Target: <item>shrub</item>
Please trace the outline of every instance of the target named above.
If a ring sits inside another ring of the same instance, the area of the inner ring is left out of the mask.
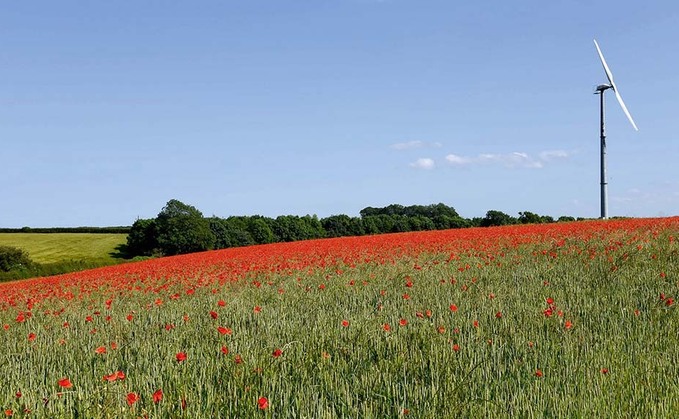
[[[0,246],[0,271],[7,272],[31,267],[33,264],[27,252],[19,248],[8,246]]]

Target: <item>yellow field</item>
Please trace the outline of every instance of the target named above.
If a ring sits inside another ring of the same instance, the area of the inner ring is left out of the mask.
[[[0,246],[11,246],[21,248],[28,252],[31,259],[38,263],[51,263],[69,260],[109,260],[113,262],[117,247],[126,243],[127,234],[109,234],[75,233],[0,233]]]

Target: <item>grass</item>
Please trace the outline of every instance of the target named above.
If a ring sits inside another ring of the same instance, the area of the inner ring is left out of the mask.
[[[0,233],[0,245],[18,247],[28,252],[31,259],[35,262],[45,264],[76,260],[83,261],[95,261],[115,263],[116,247],[126,243],[127,234],[101,234],[79,233]]]
[[[0,408],[21,414],[29,409],[35,417],[350,417],[373,418],[400,417],[676,417],[679,412],[679,335],[676,329],[679,319],[675,301],[679,293],[679,257],[674,230],[650,234],[610,232],[595,238],[537,242],[486,252],[461,252],[455,257],[434,251],[398,257],[393,263],[364,262],[361,257],[338,267],[254,273],[241,281],[188,288],[183,264],[189,259],[176,258],[176,279],[140,277],[138,283],[79,296],[80,287],[58,288],[62,297],[35,302],[30,317],[18,319],[28,304],[23,301],[0,311],[1,338],[0,379]],[[107,383],[103,377],[119,370],[126,378]],[[74,387],[61,389],[56,382],[68,376]],[[203,271],[193,280],[197,282],[220,273]],[[155,404],[151,395],[161,389],[163,400]],[[267,397],[267,409],[258,409],[259,398]],[[131,393],[141,396],[139,401],[129,403]],[[180,363],[175,356],[181,352],[188,356]]]

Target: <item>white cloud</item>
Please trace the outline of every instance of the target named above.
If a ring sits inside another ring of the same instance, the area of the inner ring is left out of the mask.
[[[445,157],[445,158],[448,163],[455,165],[464,165],[469,164],[473,161],[470,158],[464,157],[459,156],[454,154],[450,154]]]
[[[393,144],[389,147],[396,150],[403,150],[410,149],[419,148],[423,147],[424,143],[422,141],[416,140],[417,141],[412,141]]]
[[[431,170],[435,167],[435,163],[433,159],[429,158],[419,158],[419,159],[412,163],[410,163],[410,167],[418,169]]]
[[[562,150],[555,150],[551,151],[544,151],[539,153],[537,159],[524,152],[515,152],[502,154],[500,153],[484,153],[480,154],[475,157],[462,156],[454,154],[450,154],[445,157],[446,161],[451,165],[460,166],[487,164],[497,164],[509,168],[529,168],[538,169],[543,168],[545,163],[558,159],[568,158],[572,153]]]

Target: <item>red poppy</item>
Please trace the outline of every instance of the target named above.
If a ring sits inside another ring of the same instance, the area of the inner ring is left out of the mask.
[[[220,334],[225,335],[230,335],[232,334],[232,330],[230,328],[222,327],[224,326],[219,326],[217,329]]]
[[[253,310],[254,313],[260,313],[261,311],[261,307],[259,306],[255,306]]]
[[[73,385],[69,378],[67,377],[61,378],[63,379],[58,380],[58,385],[63,388],[71,388]]]
[[[549,296],[546,300],[546,302],[548,305],[552,305],[554,302],[554,300],[550,297]]]
[[[130,407],[131,406],[139,400],[139,396],[137,393],[133,392],[127,394],[127,403]]]
[[[389,324],[388,323],[384,323],[382,327],[384,331],[388,332],[391,331],[391,328]]]
[[[260,397],[258,400],[258,408],[261,410],[267,409],[269,406],[268,399],[265,397]]]
[[[437,331],[440,335],[441,334],[445,333],[445,327],[443,326],[439,326],[437,327]]]
[[[162,400],[163,396],[163,394],[162,389],[158,389],[153,393],[152,398],[154,403],[158,403]]]
[[[176,355],[176,358],[177,362],[182,362],[186,360],[187,358],[187,357],[186,353],[182,352],[178,352]]]
[[[237,364],[240,364],[244,361],[242,361],[242,357],[238,354],[236,354],[234,358],[234,362]]]
[[[273,357],[276,358],[280,357],[282,354],[282,350],[280,349],[275,349],[272,354]]]
[[[8,418],[9,417],[13,416],[13,411],[11,409],[7,409],[5,410],[5,414]]]
[[[451,304],[450,306],[450,310],[453,312],[457,312],[458,311],[458,307],[454,304]]]
[[[565,325],[564,323],[564,327],[568,330],[571,329],[573,325],[571,321],[570,320],[566,320]]]
[[[495,317],[499,319],[500,318],[502,318],[502,312],[498,311],[495,315]]]
[[[601,373],[605,375],[606,374],[609,372],[608,368],[602,368],[600,371]]]
[[[346,320],[342,320],[341,325],[344,327],[348,327],[349,325],[349,321],[345,319]]]
[[[226,306],[226,302],[222,300],[219,300],[217,304],[218,304],[219,307],[223,307]]]
[[[105,346],[100,346],[95,349],[95,353],[100,354],[105,354],[107,351]]]
[[[229,351],[229,350],[226,346],[222,346],[220,350],[224,355],[228,355]]]
[[[29,333],[28,337],[28,341],[34,341],[36,338],[36,334],[34,333]]]
[[[217,319],[218,317],[218,313],[214,311],[210,311],[210,313],[209,313],[212,319]]]
[[[402,326],[406,326],[408,323],[406,319],[402,318],[399,321],[399,325]]]
[[[103,380],[105,381],[112,382],[116,381],[117,377],[117,374],[115,373],[111,373],[113,374],[108,374],[103,376]]]
[[[459,344],[454,344],[452,347],[453,351],[457,352],[461,349],[460,348]]]
[[[541,377],[543,376],[543,372],[539,369],[536,369],[535,373],[533,374],[537,377]]]

